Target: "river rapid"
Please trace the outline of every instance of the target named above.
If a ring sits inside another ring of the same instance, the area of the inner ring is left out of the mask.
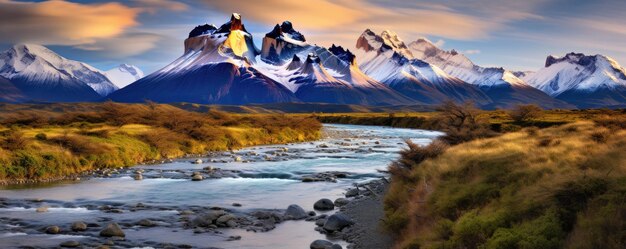
[[[40,185],[8,186],[0,188],[0,248],[13,248],[28,247],[43,248],[58,247],[62,242],[75,241],[85,248],[106,245],[111,247],[134,248],[192,247],[201,248],[308,248],[311,242],[318,239],[328,239],[345,247],[346,242],[328,237],[314,230],[316,226],[313,218],[296,220],[283,216],[288,205],[297,204],[307,211],[313,211],[314,202],[322,198],[335,199],[344,197],[347,190],[358,184],[381,178],[388,164],[397,158],[400,150],[405,147],[404,138],[419,144],[427,144],[442,133],[433,131],[366,126],[326,124],[322,140],[313,142],[253,147],[230,152],[213,153],[201,158],[202,164],[191,163],[197,159],[181,159],[168,163],[152,165],[142,165],[76,181]],[[100,236],[100,231],[111,222],[118,223],[125,233],[125,238],[109,238]],[[225,222],[226,218],[205,225],[206,216],[217,212],[230,215],[230,222]],[[86,225],[86,230],[73,231],[71,225],[78,220]],[[203,175],[203,181],[191,181],[193,174]],[[334,211],[317,211],[314,216],[333,214]],[[51,226],[59,226],[59,233],[45,231]],[[141,181],[133,178],[139,173],[142,177]]]

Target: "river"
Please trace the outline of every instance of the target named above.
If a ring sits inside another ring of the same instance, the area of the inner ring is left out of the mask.
[[[314,202],[322,198],[336,199],[343,196],[347,189],[358,183],[382,177],[387,165],[398,157],[398,151],[405,147],[404,138],[419,144],[427,144],[442,133],[432,131],[365,126],[327,124],[323,126],[325,136],[319,141],[303,143],[252,147],[232,152],[214,153],[209,157],[201,158],[203,163],[193,164],[191,159],[182,159],[169,163],[153,165],[141,165],[114,173],[109,177],[95,177],[83,180],[42,185],[12,186],[0,188],[0,248],[15,248],[25,246],[48,248],[57,246],[64,241],[77,241],[86,246],[96,246],[103,243],[111,243],[121,247],[142,247],[191,246],[199,248],[307,248],[314,239],[329,239],[315,230],[314,222],[303,221],[283,221],[267,232],[255,232],[247,228],[255,226],[250,224],[236,228],[195,229],[189,225],[194,215],[216,209],[224,209],[235,216],[250,217],[251,213],[258,211],[281,213],[291,204],[298,204],[307,211],[312,211]],[[104,225],[114,221],[121,225],[126,235],[125,240],[110,240],[97,235]],[[191,174],[208,166],[222,169],[200,181],[191,181]],[[336,181],[303,182],[302,178],[314,178],[325,172],[335,172]],[[89,225],[86,231],[77,232],[71,231],[70,226],[74,221],[81,221]],[[60,234],[46,234],[45,228],[52,225],[60,226]],[[139,168],[143,171],[143,180],[134,180],[133,176]],[[143,218],[155,222],[149,226],[136,225]],[[48,207],[47,212],[36,212],[37,207]],[[188,218],[180,213],[186,210],[191,210]],[[345,242],[334,240],[333,242],[346,246]]]

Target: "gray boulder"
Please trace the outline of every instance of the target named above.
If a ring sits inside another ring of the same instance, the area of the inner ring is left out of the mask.
[[[100,236],[105,237],[125,237],[125,234],[121,228],[117,223],[110,223],[100,232]]]
[[[289,206],[285,212],[285,218],[289,219],[293,219],[298,220],[308,217],[308,215],[306,211],[301,207],[299,205],[293,204]]]
[[[87,224],[81,221],[77,221],[77,222],[72,223],[71,228],[71,230],[75,232],[86,231],[87,229]]]
[[[332,242],[325,240],[314,240],[310,245],[310,249],[326,249],[330,248],[333,244]]]
[[[137,221],[137,225],[145,227],[150,227],[157,226],[155,225],[157,224],[152,221],[148,219],[143,219],[138,222]]]
[[[348,204],[349,202],[350,204],[350,200],[349,200],[345,198],[337,198],[334,203],[336,207],[342,207]]]
[[[65,241],[60,244],[60,247],[71,248],[75,248],[80,246],[81,245],[80,242],[76,241]]]
[[[50,226],[46,228],[45,232],[48,234],[57,234],[61,232],[60,227],[56,226]]]
[[[314,209],[317,210],[326,211],[333,210],[335,206],[333,202],[329,199],[324,198],[317,201],[314,205]]]
[[[331,232],[339,231],[346,227],[354,224],[354,223],[350,218],[345,215],[341,214],[333,214],[328,218],[324,224],[323,228],[328,231]]]
[[[350,189],[346,192],[345,196],[348,197],[348,198],[357,196],[359,194],[359,190],[355,188],[351,189]]]

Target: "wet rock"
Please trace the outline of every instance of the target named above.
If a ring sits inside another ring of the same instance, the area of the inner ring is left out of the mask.
[[[314,209],[317,210],[326,211],[333,210],[335,205],[334,204],[330,199],[325,198],[317,201],[314,205]]]
[[[236,161],[234,162],[241,162],[242,160],[242,158],[238,156],[237,157],[236,156],[234,160]]]
[[[351,225],[355,223],[351,219],[345,215],[341,214],[332,214],[327,220],[324,224],[323,228],[328,231],[333,232],[339,231],[346,227]]]
[[[357,196],[359,194],[359,190],[355,188],[351,189],[350,189],[346,192],[345,196],[348,198]]]
[[[75,248],[80,246],[81,245],[80,242],[76,241],[66,241],[61,243],[60,242],[60,247],[71,248]]]
[[[238,203],[233,203],[232,206],[237,207],[242,207],[242,204]]]
[[[150,227],[157,226],[155,225],[157,224],[152,221],[148,219],[143,219],[138,222],[137,221],[137,225],[145,227]]]
[[[202,164],[203,162],[203,160],[201,159],[197,159],[191,162],[194,164]]]
[[[242,237],[240,236],[228,236],[230,237],[226,240],[228,241],[232,241],[241,240]]]
[[[236,218],[236,217],[230,214],[225,214],[216,219],[215,223],[220,224],[225,224],[229,221]]]
[[[36,208],[36,212],[40,213],[44,212],[48,212],[49,207],[47,206],[43,206]]]
[[[181,215],[192,215],[195,213],[191,210],[183,210],[178,213]]]
[[[326,144],[321,144],[316,147],[318,148],[328,148],[330,147]]]
[[[333,244],[332,242],[325,240],[314,240],[310,245],[310,249],[326,249],[332,246]]]
[[[329,248],[332,249],[342,249],[344,248],[340,245],[338,244],[334,244]]]
[[[238,226],[238,223],[233,219],[229,220],[227,223],[226,221],[226,226],[232,228],[234,228]]]
[[[203,176],[199,174],[196,174],[192,176],[192,181],[201,181],[203,180]]]
[[[226,215],[225,211],[221,210],[212,210],[207,213],[197,217],[192,221],[193,226],[196,227],[208,227],[214,223],[217,219],[224,215]]]
[[[321,227],[325,224],[326,220],[327,219],[318,219],[318,221],[317,219],[315,223],[316,225],[317,226]]]
[[[308,214],[310,216],[315,216],[316,214],[316,212],[314,211],[309,211]]]
[[[60,233],[61,230],[60,227],[56,226],[50,226],[46,228],[45,232],[48,234],[56,234]]]
[[[293,204],[286,209],[285,214],[284,214],[286,218],[291,219],[299,220],[308,217],[308,215],[306,211],[301,207],[299,205]]]
[[[137,174],[133,176],[134,180],[142,180],[143,178],[142,174]]]
[[[334,201],[334,205],[338,207],[344,206],[348,204],[350,201],[349,199],[343,198],[338,198]]]
[[[71,230],[75,232],[87,231],[87,224],[81,221],[78,221],[71,224]]]
[[[121,228],[117,223],[110,223],[102,230],[101,230],[99,235],[103,237],[125,237],[125,234]]]

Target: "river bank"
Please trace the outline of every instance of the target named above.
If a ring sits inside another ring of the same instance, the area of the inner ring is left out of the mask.
[[[309,141],[319,139],[321,124],[314,119],[307,117],[287,117],[280,115],[266,115],[251,117],[218,112],[202,113],[189,112],[169,105],[143,104],[126,104],[104,103],[89,111],[64,111],[58,112],[35,110],[22,110],[14,112],[0,112],[0,184],[33,183],[75,179],[96,172],[112,171],[142,163],[150,163],[166,161],[171,159],[206,155],[207,151],[224,151],[265,144],[277,144]]]
[[[326,125],[321,140],[311,142],[249,147],[234,151],[218,152],[200,158],[203,162],[195,165],[190,159],[174,160],[170,163],[138,166],[119,170],[117,174],[95,177],[78,181],[54,183],[42,186],[13,186],[0,188],[0,224],[0,246],[11,248],[22,246],[55,247],[64,242],[75,241],[84,246],[97,246],[111,244],[120,247],[159,247],[178,246],[200,248],[306,248],[315,240],[328,240],[345,248],[349,245],[342,237],[330,236],[315,230],[317,220],[328,218],[342,209],[337,206],[330,210],[316,210],[315,203],[324,198],[332,200],[343,198],[356,183],[360,185],[384,177],[387,164],[396,159],[405,139],[410,138],[418,143],[427,144],[441,133],[428,131],[366,126]],[[117,223],[125,234],[123,241],[100,236],[100,232],[111,223]],[[288,207],[298,205],[306,216],[296,220]],[[72,224],[78,220],[88,225],[86,231],[72,231]],[[50,226],[57,226],[61,232],[55,234],[45,233]],[[139,171],[142,176],[138,181],[134,179]],[[202,177],[198,182],[191,179],[198,175]],[[357,228],[360,219],[354,218]]]

